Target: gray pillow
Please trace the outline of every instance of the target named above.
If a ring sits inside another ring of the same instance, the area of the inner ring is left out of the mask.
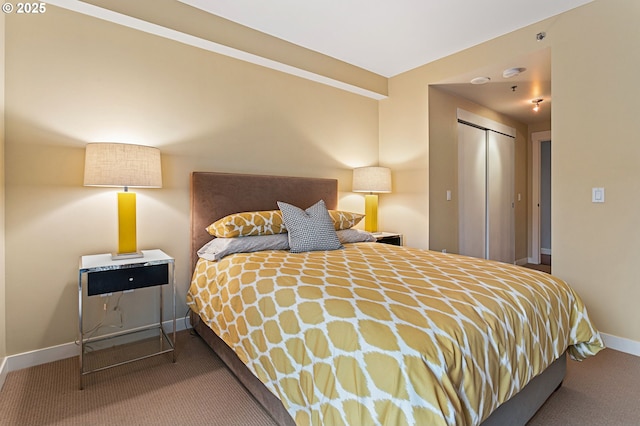
[[[324,201],[322,199],[312,206],[304,210],[290,204],[278,201],[277,203],[281,211],[288,233],[290,252],[295,253],[324,250],[334,250],[344,248],[337,236],[333,222],[326,208]]]
[[[246,253],[267,250],[288,250],[289,247],[287,234],[277,234],[273,235],[249,236],[242,237],[224,238],[223,237],[215,238],[203,246],[197,253],[199,257],[211,261],[217,261],[228,255],[235,253]]]
[[[336,232],[339,239],[342,244],[350,243],[365,242],[373,242],[377,241],[375,236],[368,232],[361,230],[351,228],[351,229],[338,230]]]

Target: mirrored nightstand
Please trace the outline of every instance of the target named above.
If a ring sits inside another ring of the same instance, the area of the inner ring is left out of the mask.
[[[86,255],[80,258],[78,287],[79,315],[78,319],[80,352],[80,390],[84,384],[83,379],[85,375],[154,356],[171,352],[175,363],[175,352],[176,325],[175,302],[174,259],[160,250],[142,250],[143,257],[128,259],[112,260],[111,254]],[[121,292],[125,293],[133,291],[152,291],[158,289],[159,299],[154,297],[147,300],[159,300],[159,320],[151,324],[97,336],[87,335],[83,324],[84,310],[89,298],[102,297]],[[165,319],[163,295],[169,291],[172,305],[170,319],[173,326],[172,332],[168,333],[162,324]],[[88,344],[102,349],[96,350],[88,350]]]

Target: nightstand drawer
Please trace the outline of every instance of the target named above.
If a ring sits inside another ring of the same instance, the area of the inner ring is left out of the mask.
[[[87,274],[87,292],[88,296],[92,296],[102,294],[166,284],[169,283],[169,264],[153,265],[91,272]]]

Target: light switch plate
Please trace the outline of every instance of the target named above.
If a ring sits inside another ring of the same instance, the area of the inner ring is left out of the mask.
[[[594,188],[596,187],[592,188],[592,202],[595,203],[604,203],[605,201],[605,189],[603,188]]]

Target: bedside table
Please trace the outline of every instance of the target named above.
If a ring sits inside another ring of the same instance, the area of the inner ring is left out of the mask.
[[[166,353],[173,352],[173,362],[176,362],[175,354],[176,323],[175,300],[174,259],[160,250],[142,250],[143,257],[128,259],[112,260],[111,254],[86,255],[80,258],[78,287],[78,297],[79,305],[78,318],[80,353],[80,389],[83,389],[83,379],[85,375],[139,360]],[[88,298],[98,297],[120,292],[129,292],[156,286],[159,293],[159,319],[157,323],[94,337],[86,337],[83,323],[84,301]],[[164,328],[163,295],[166,286],[170,292],[172,310],[171,317],[173,328],[171,339]],[[87,351],[87,345],[106,341],[106,349]],[[125,353],[114,353],[114,348],[121,346]]]
[[[376,242],[394,245],[403,246],[402,235],[397,233],[382,232],[372,233],[376,238]]]

